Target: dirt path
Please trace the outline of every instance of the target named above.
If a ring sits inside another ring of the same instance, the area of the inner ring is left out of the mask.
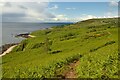
[[[74,62],[69,64],[70,69],[66,71],[65,72],[64,74],[65,78],[77,78],[77,75],[75,70],[78,65],[79,65],[79,61],[74,61]]]
[[[7,54],[8,53],[10,53],[14,47],[18,46],[16,45],[14,45],[9,48],[2,54],[0,56],[1,57]]]
[[[37,36],[31,35],[27,35],[32,38],[33,38]]]

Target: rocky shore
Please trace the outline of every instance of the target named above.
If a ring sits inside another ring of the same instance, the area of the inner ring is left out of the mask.
[[[18,45],[20,43],[9,43],[11,44],[6,44],[1,46],[0,49],[0,55],[4,53],[6,51],[11,47],[15,45]],[[26,38],[32,38],[36,36],[30,35],[30,33],[23,33],[25,34],[21,34],[15,35],[15,37],[19,37]]]
[[[21,34],[15,35],[15,37],[19,37],[26,38],[32,38],[36,36],[30,35],[30,33],[23,33],[25,34]]]
[[[6,44],[1,46],[0,49],[0,55],[6,51],[6,50],[12,46],[20,44],[18,43],[12,43],[10,44]]]
[[[6,51],[11,47],[15,45],[18,45],[20,43],[11,43],[9,44],[5,44],[1,46],[0,47],[0,55],[4,53]],[[30,38],[29,35],[31,33],[26,33],[24,34],[19,34],[14,36],[17,37],[21,37],[26,38]]]
[[[17,37],[29,38],[29,34],[31,33],[23,33],[25,34],[20,34],[14,36]]]

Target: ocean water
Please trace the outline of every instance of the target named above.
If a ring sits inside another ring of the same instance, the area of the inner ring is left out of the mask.
[[[18,43],[24,39],[25,38],[19,38],[21,37],[17,38],[15,36],[16,34],[25,33],[31,32],[37,30],[48,28],[52,27],[53,26],[58,26],[68,24],[72,24],[70,23],[23,23],[9,22],[5,22],[3,23],[2,24],[2,45],[7,44],[14,43]]]

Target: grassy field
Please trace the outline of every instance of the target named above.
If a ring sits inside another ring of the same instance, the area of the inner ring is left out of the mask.
[[[51,78],[55,78],[59,75],[63,75],[64,77],[63,73],[66,69],[66,65],[70,66],[69,65],[69,64],[75,62],[73,61],[78,61],[80,62],[74,69],[77,75],[76,78],[118,78],[118,19],[116,18],[110,18],[106,19],[92,19],[76,23],[75,24],[65,25],[58,27],[53,27],[49,29],[35,31],[30,34],[36,36],[36,37],[23,40],[18,46],[14,48],[12,52],[4,56],[3,56],[2,60],[3,72],[3,78]]]

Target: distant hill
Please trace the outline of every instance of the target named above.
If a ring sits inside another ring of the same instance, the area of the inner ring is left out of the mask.
[[[68,25],[64,25],[59,27],[54,27],[44,30],[38,30],[31,33],[30,35],[36,36],[36,37],[23,40],[18,46],[13,49],[11,53],[9,53],[2,58],[3,74],[3,78],[42,78],[40,79],[47,78],[65,78],[69,77],[70,78],[74,76],[76,78],[99,78],[103,79],[108,78],[118,78],[118,26],[118,19],[116,18],[110,18],[106,19],[92,19],[83,21]],[[77,63],[76,67],[75,63]],[[69,74],[70,72],[71,70],[71,74]]]

